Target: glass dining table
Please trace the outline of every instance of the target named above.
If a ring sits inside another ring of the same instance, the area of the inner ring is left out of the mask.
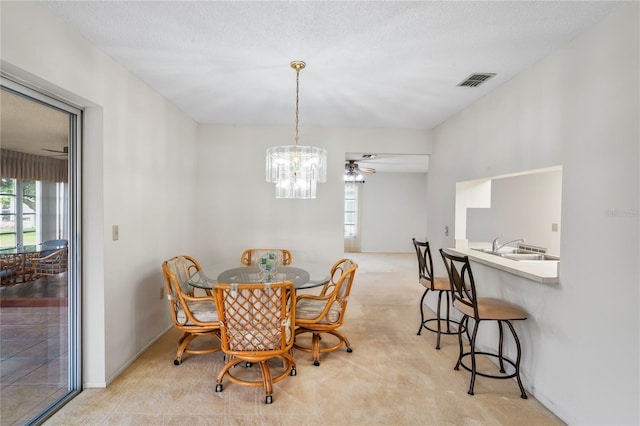
[[[278,266],[272,271],[265,271],[256,266],[223,267],[207,267],[202,270],[197,272],[189,278],[188,283],[191,287],[203,289],[207,291],[212,289],[214,284],[219,283],[250,283],[291,281],[297,290],[307,289],[322,286],[331,280],[330,271],[331,266],[316,264],[302,264],[299,266]],[[222,271],[216,275],[210,271]]]

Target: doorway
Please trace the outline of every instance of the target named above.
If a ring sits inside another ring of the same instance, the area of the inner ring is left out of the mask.
[[[344,252],[413,252],[411,238],[417,235],[426,235],[428,154],[375,153],[346,153],[344,173],[345,190],[344,209]]]

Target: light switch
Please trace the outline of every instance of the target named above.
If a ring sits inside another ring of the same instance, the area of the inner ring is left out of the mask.
[[[119,240],[119,226],[117,225],[113,225],[112,228],[112,240],[115,241]]]
[[[556,223],[552,223],[552,227],[551,227],[552,232],[558,232],[558,224]]]
[[[449,228],[450,227],[446,226],[444,228],[444,235],[447,236],[449,235]]]

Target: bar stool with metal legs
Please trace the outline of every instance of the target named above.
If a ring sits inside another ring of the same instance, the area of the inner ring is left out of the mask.
[[[466,328],[470,317],[475,322],[470,341],[470,350],[466,353],[463,349],[462,333],[459,331],[458,335],[460,351],[455,370],[459,370],[460,366],[471,372],[471,379],[468,394],[473,395],[474,384],[477,375],[490,378],[503,379],[516,378],[523,399],[528,399],[520,378],[521,345],[512,323],[514,321],[527,319],[528,313],[519,306],[500,299],[490,298],[478,298],[470,264],[467,256],[457,256],[440,249],[441,254],[448,272],[453,298],[453,306],[464,315],[460,321]],[[478,328],[480,323],[487,320],[497,321],[499,330],[499,345],[497,354],[476,350],[475,346]],[[515,361],[505,357],[503,353],[503,325],[507,325],[515,341],[517,352]],[[483,355],[498,359],[499,373],[479,372],[476,367],[476,355]],[[506,362],[514,368],[514,373],[506,373],[504,367]],[[471,369],[462,362],[465,357],[471,357]]]
[[[451,328],[452,323],[459,327],[459,322],[450,319],[450,299],[451,287],[449,283],[449,279],[445,277],[433,277],[433,265],[429,242],[419,242],[414,238],[412,239],[417,256],[419,273],[419,282],[426,288],[420,301],[421,323],[417,335],[421,335],[422,328],[424,328],[437,334],[436,349],[440,349],[440,340],[441,334],[445,334],[450,335],[459,333]],[[425,319],[424,310],[424,301],[429,291],[438,292],[438,297],[436,318]],[[446,297],[446,317],[442,318],[440,313],[443,293]],[[437,327],[433,328],[431,323],[436,321]],[[443,321],[446,326],[445,330],[441,330]]]

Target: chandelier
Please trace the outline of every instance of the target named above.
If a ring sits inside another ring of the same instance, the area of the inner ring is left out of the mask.
[[[295,133],[295,145],[285,145],[268,148],[266,154],[266,182],[275,183],[276,198],[316,199],[316,182],[326,182],[327,176],[327,153],[325,149],[317,147],[299,145],[299,76],[300,70],[304,69],[306,64],[301,61],[293,61],[290,65],[296,72],[296,98]]]

